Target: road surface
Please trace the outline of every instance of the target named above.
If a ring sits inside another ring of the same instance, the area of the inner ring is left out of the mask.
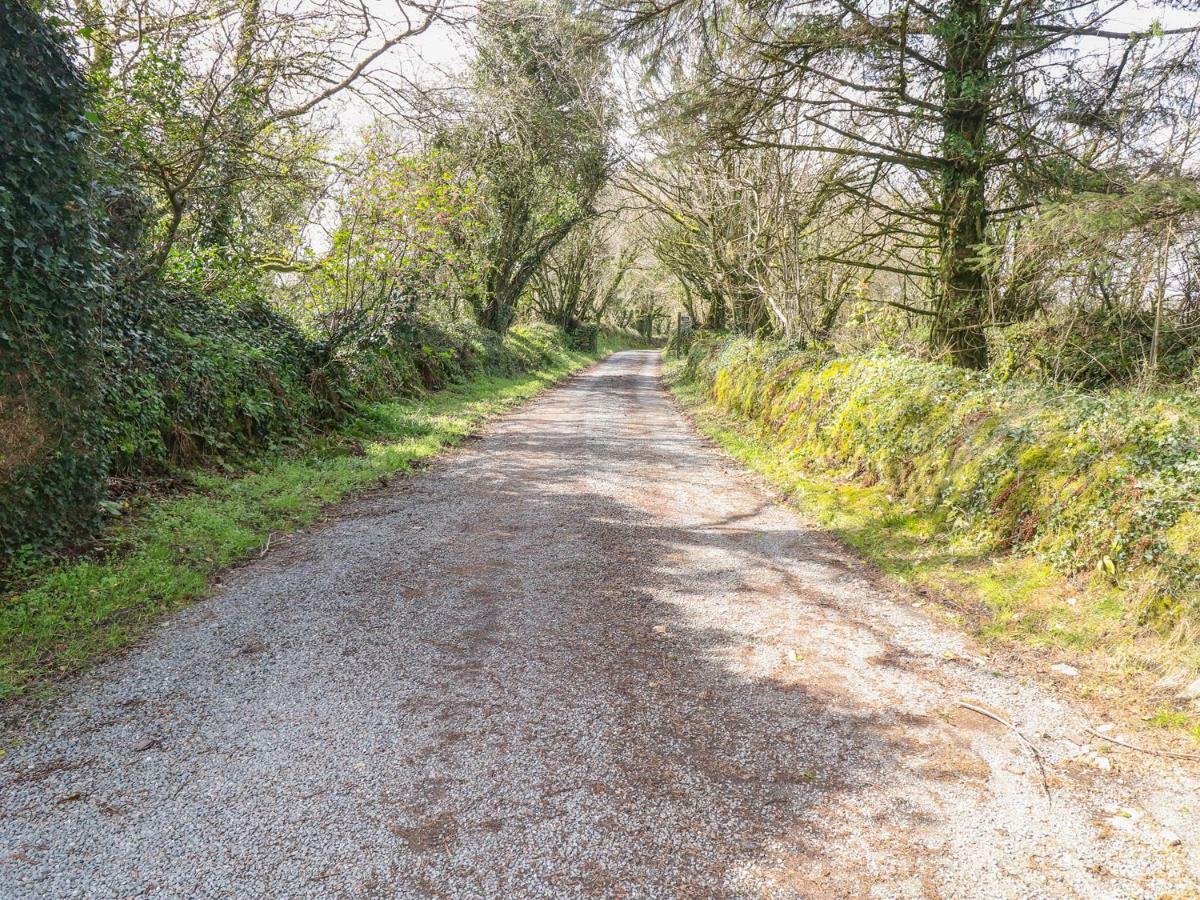
[[[176,615],[131,652],[73,683],[50,718],[0,760],[0,897],[1084,897],[1184,895],[1198,884],[1197,778],[1155,759],[1102,748],[1083,728],[1096,721],[1037,684],[992,672],[967,639],[886,587],[849,553],[757,488],[691,430],[662,386],[657,353],[619,353],[503,419],[426,471],[352,505],[324,525],[275,544],[266,558],[229,573],[215,596]],[[1039,751],[1046,770],[1009,727],[957,704],[962,699],[1014,723]]]

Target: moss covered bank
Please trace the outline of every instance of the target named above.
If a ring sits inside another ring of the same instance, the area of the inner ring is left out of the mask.
[[[889,573],[956,599],[988,638],[1014,637],[1088,663],[1095,674],[1154,676],[1156,702],[1178,705],[1173,692],[1196,676],[1200,630],[1200,401],[1185,392],[1159,396],[1130,392],[1094,394],[1009,382],[893,354],[832,358],[747,339],[701,338],[672,367],[676,392],[700,411],[702,426],[712,437],[771,479]]]

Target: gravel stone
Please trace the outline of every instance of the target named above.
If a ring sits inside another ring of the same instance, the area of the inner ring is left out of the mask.
[[[1185,687],[1177,694],[1177,698],[1183,700],[1193,700],[1200,699],[1200,678],[1197,678]]]
[[[827,536],[775,502],[690,430],[661,385],[656,352],[620,353],[507,417],[427,470],[344,508],[330,524],[276,542],[267,557],[226,574],[217,595],[178,614],[133,650],[74,682],[44,721],[30,723],[0,762],[0,896],[7,897],[948,897],[1140,897],[1197,888],[1196,770],[1144,755],[1103,774],[1080,760],[1094,742],[1085,714],[1040,686],[995,674],[968,638],[916,608]],[[1028,748],[1004,725],[957,705],[959,698],[998,714],[1035,742],[1046,768],[1046,785]],[[1135,829],[1112,828],[1108,809],[1145,810]]]

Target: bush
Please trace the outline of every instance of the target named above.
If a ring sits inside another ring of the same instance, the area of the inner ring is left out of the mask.
[[[130,275],[119,282],[114,272],[139,269],[140,200],[123,187],[116,162],[91,156],[88,95],[58,36],[21,3],[0,10],[0,61],[6,73],[0,104],[7,133],[0,162],[0,276],[5,302],[0,305],[0,558],[48,549],[89,531],[98,521],[108,475],[153,472],[198,459],[241,456],[337,417],[347,390],[338,366],[322,361],[321,349],[263,300],[260,285],[231,283],[222,293],[210,294],[203,267],[174,264],[163,282],[148,282]],[[93,210],[106,209],[107,232],[102,232]],[[107,190],[94,163],[109,167]]]
[[[664,349],[665,356],[669,358],[681,358],[686,357],[694,343],[701,334],[698,330],[690,328],[684,331],[674,327],[670,333]]]
[[[95,321],[109,284],[96,217],[95,186],[87,152],[91,133],[84,83],[69,61],[64,39],[22,3],[0,6],[0,129],[0,293],[0,543],[0,559],[25,547],[36,549],[67,538],[94,523],[107,463],[95,410]]]
[[[705,386],[717,405],[749,420],[792,449],[806,466],[848,474],[867,483],[881,482],[913,507],[935,512],[942,528],[968,533],[998,551],[1021,549],[1038,554],[1066,573],[1092,570],[1111,578],[1128,577],[1139,582],[1147,614],[1170,618],[1196,614],[1200,582],[1200,401],[1185,391],[1157,397],[1128,391],[1102,394],[1050,389],[1034,383],[1012,382],[901,356],[875,355],[835,358],[793,352],[764,341],[700,339],[689,353],[685,373]]]
[[[572,349],[591,353],[598,351],[600,334],[600,325],[592,323],[576,323],[567,332],[569,342]]]
[[[268,302],[272,286],[247,259],[192,241],[173,245],[161,267],[151,266],[153,214],[116,150],[93,147],[89,91],[71,63],[67,41],[22,3],[0,6],[0,176],[0,476],[0,563],[19,553],[36,554],[59,546],[98,525],[109,476],[136,477],[198,462],[236,461],[266,449],[276,449],[315,429],[326,428],[363,401],[432,390],[482,374],[511,375],[560,363],[569,343],[562,331],[546,325],[517,326],[502,336],[473,324],[439,321],[402,308],[391,323],[354,347],[341,348],[313,337]]]
[[[106,324],[104,346],[107,368],[102,397],[104,436],[119,475],[158,471],[204,459],[244,457],[247,453],[280,444],[314,427],[334,422],[351,396],[342,366],[324,361],[320,346],[304,336],[290,320],[272,309],[260,295],[210,297],[181,285],[153,290],[145,303],[126,303]]]
[[[346,362],[357,390],[364,398],[373,399],[413,395],[423,391],[434,390],[481,375],[510,375],[546,366],[567,347],[567,338],[560,329],[542,324],[514,326],[505,336],[468,321],[443,323],[416,313],[397,319],[380,338],[347,354]]]
[[[1005,373],[1017,372],[1083,388],[1096,389],[1139,383],[1150,371],[1155,328],[1153,323],[1135,315],[1120,315],[1115,312],[1081,311],[1071,315],[1069,322],[1056,318],[1038,319],[998,331],[995,336],[1000,367]],[[1195,324],[1165,318],[1159,327],[1156,378],[1164,382],[1183,382],[1197,370],[1200,348]]]

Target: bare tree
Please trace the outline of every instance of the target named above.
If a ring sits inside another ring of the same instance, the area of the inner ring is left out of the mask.
[[[388,9],[342,0],[319,3],[280,0],[77,0],[75,10],[94,82],[99,86],[106,129],[115,154],[123,158],[157,209],[140,277],[156,276],[180,240],[226,252],[265,252],[272,241],[288,237],[296,221],[281,213],[312,203],[324,179],[324,136],[331,123],[314,118],[330,100],[361,85],[390,50],[429,29],[443,12],[443,0],[398,2]]]
[[[610,246],[611,229],[594,223],[579,227],[554,250],[531,280],[530,293],[532,309],[539,317],[568,331],[582,324],[599,324],[618,301],[622,284],[631,267],[636,251],[631,246],[615,250]]]
[[[485,222],[478,247],[484,273],[471,301],[480,324],[500,332],[507,329],[531,280],[558,244],[578,226],[596,216],[595,200],[608,178],[613,159],[611,137],[613,110],[607,84],[609,65],[602,32],[593,21],[574,15],[569,4],[556,0],[484,3],[479,20],[472,103],[457,127],[448,131],[443,140],[455,149],[478,182]]]

